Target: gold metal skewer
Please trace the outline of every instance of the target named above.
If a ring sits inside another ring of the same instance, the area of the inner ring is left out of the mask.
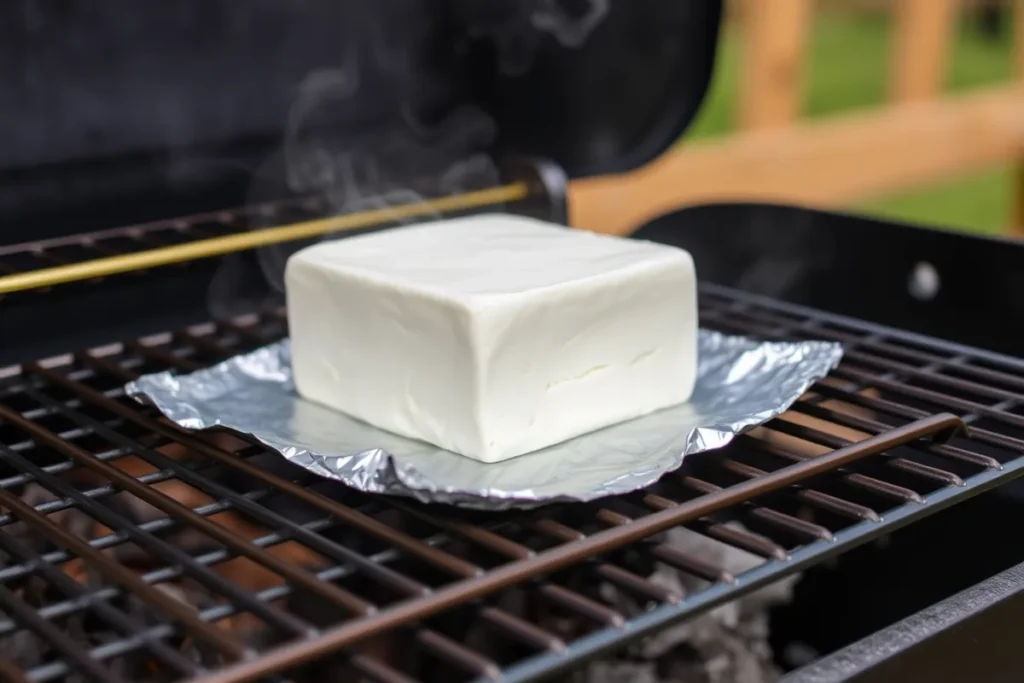
[[[311,238],[334,232],[348,231],[392,221],[450,211],[457,211],[525,199],[530,192],[526,183],[514,183],[508,185],[418,202],[345,215],[329,217],[225,236],[194,241],[187,243],[9,275],[0,277],[0,294],[39,288],[226,254],[291,241]]]

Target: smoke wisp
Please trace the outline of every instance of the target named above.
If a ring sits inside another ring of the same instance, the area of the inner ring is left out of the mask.
[[[590,35],[604,19],[610,10],[610,0],[585,0],[582,12],[570,12],[562,0],[538,0],[538,6],[531,15],[532,25],[538,30],[549,33],[564,47],[578,48],[585,44]]]
[[[428,33],[439,30],[437,24],[411,30],[398,0],[379,0],[379,7],[349,17],[355,23],[344,31],[353,41],[342,48],[338,66],[313,70],[297,84],[295,98],[284,123],[281,147],[254,172],[247,203],[260,204],[283,197],[317,197],[330,216],[380,209],[498,185],[499,171],[489,154],[498,133],[493,118],[466,98],[451,97],[429,66],[424,65],[423,45],[437,39]],[[481,41],[490,45],[496,57],[496,68],[509,75],[526,72],[547,33],[564,47],[581,47],[609,12],[611,0],[587,0],[570,4],[565,0],[451,0],[448,30],[454,42]],[[209,290],[209,307],[215,316],[224,317],[251,310],[251,301],[242,293],[254,267],[270,290],[283,294],[285,264],[292,253],[318,240],[314,240],[258,248],[254,257],[228,257]],[[312,215],[286,212],[253,215],[251,230],[307,219]],[[318,239],[338,238],[329,234]]]

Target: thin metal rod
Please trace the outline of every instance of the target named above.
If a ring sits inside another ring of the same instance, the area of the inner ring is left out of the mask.
[[[231,599],[248,611],[279,628],[295,635],[307,635],[312,628],[292,615],[280,612],[267,603],[251,596],[245,590],[209,568],[196,562],[188,553],[155,535],[147,533],[134,523],[52,475],[47,474],[22,456],[8,452],[0,445],[0,453],[17,468],[33,475],[36,481],[54,493],[72,500],[78,505],[78,509],[115,532],[123,533],[140,547],[169,563],[178,566],[193,579]],[[198,637],[203,637],[208,628],[188,613],[184,612],[188,617],[185,628],[201,628]],[[152,593],[138,596],[143,599]]]
[[[0,658],[0,681],[7,683],[29,683],[29,679],[15,665],[11,660]]]
[[[324,631],[319,637],[290,643],[269,651],[260,659],[232,665],[196,679],[194,683],[235,683],[274,673],[408,622],[428,617],[454,604],[469,602],[507,586],[558,570],[568,565],[656,534],[683,523],[778,489],[924,437],[949,437],[952,432],[964,430],[963,421],[950,414],[938,414],[824,455],[686,502],[674,508],[650,515],[631,525],[616,527],[588,537],[576,543],[563,545],[530,558],[503,566],[477,578],[460,581],[419,600],[408,601],[380,611],[374,618],[348,622]]]
[[[85,385],[35,364],[29,364],[28,371],[41,376],[56,385],[63,387],[96,404],[128,420],[173,440],[189,449],[268,484],[277,490],[292,496],[336,517],[341,521],[398,547],[414,556],[461,578],[477,576],[483,571],[474,564],[430,547],[372,518],[307,488],[281,478],[266,470],[218,449],[195,435],[187,433],[172,423],[158,421]],[[102,363],[102,359],[93,357],[93,362]],[[0,405],[0,414],[5,409]]]
[[[111,626],[118,630],[120,635],[135,635],[144,631],[144,625],[121,610],[114,607],[52,564],[40,561],[26,545],[10,534],[0,534],[0,546],[13,559],[36,564],[41,577],[71,600],[79,600],[89,603],[88,609],[92,609]],[[197,665],[184,657],[181,653],[171,648],[161,638],[145,638],[144,645],[147,649],[147,654],[182,673],[193,676],[198,670]],[[0,681],[4,680],[0,671]]]
[[[0,294],[35,289],[183,262],[320,236],[330,233],[354,230],[393,221],[452,211],[459,211],[524,199],[530,194],[527,183],[515,183],[508,185],[420,202],[313,220],[196,241],[176,245],[19,273],[0,277]]]
[[[0,489],[0,502],[37,534],[85,561],[94,569],[170,616],[193,634],[214,646],[231,658],[236,659],[247,654],[247,649],[243,644],[209,624],[198,620],[193,610],[181,602],[144,582],[139,576],[123,565],[111,559],[89,545],[87,541],[62,528],[9,492]]]
[[[43,427],[25,420],[17,413],[4,406],[0,406],[0,419],[27,432],[38,443],[47,445],[74,460],[79,464],[168,515],[186,521],[206,535],[279,575],[358,615],[368,615],[374,613],[376,608],[364,600],[332,584],[320,581],[307,570],[254,545],[243,537],[223,526],[196,513],[190,508],[158,490],[141,483],[133,477],[110,465],[99,461],[83,450],[67,442]],[[0,501],[4,493],[0,492]]]
[[[101,683],[121,683],[123,679],[106,670],[97,662],[72,638],[58,627],[39,616],[36,610],[19,599],[16,594],[5,586],[0,585],[0,606],[31,631],[60,651],[63,656],[70,660],[75,670],[91,680]],[[18,677],[12,679],[18,681]]]
[[[136,455],[155,467],[173,471],[177,479],[213,497],[229,501],[236,510],[251,516],[259,522],[273,528],[287,528],[291,538],[320,553],[330,556],[336,561],[347,562],[382,584],[412,595],[426,594],[430,590],[421,583],[371,561],[359,554],[310,531],[227,487],[186,468],[172,459],[140,444],[133,446],[133,441],[113,430],[105,428],[100,423],[77,411],[67,409],[61,412],[70,419],[93,428],[98,434],[120,445],[135,449]],[[48,400],[41,394],[29,389],[30,394],[42,402]]]

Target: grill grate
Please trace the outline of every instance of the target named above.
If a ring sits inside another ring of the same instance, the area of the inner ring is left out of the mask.
[[[127,255],[159,248],[181,245],[200,240],[228,236],[263,225],[278,225],[324,217],[329,211],[328,200],[320,195],[245,206],[122,227],[8,245],[0,245],[0,275],[18,275],[53,267],[74,264],[107,257]],[[55,287],[44,288],[2,295],[19,297],[50,291]],[[103,281],[105,276],[72,285],[76,286]],[[190,262],[168,265],[172,268],[189,268]],[[132,275],[142,274],[148,271],[134,271]]]
[[[704,285],[701,318],[706,327],[770,338],[824,338],[842,340],[848,349],[842,366],[783,416],[717,452],[701,454],[649,489],[622,497],[519,513],[472,513],[361,494],[308,474],[259,446],[227,434],[189,435],[122,395],[121,385],[139,374],[167,369],[189,371],[279,338],[286,330],[281,311],[196,327],[9,369],[0,385],[0,645],[0,678],[31,681],[186,679],[204,681],[343,679],[383,681],[525,680],[553,672],[743,594],[1017,475],[1024,464],[1024,362]],[[752,568],[736,575],[707,554],[681,549],[664,532],[670,529],[748,552]],[[659,562],[693,577],[696,588],[686,591],[649,578]],[[631,612],[607,597],[609,585],[641,607]]]

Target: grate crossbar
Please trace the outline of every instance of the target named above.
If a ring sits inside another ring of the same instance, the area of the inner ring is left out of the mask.
[[[1024,469],[1024,362],[708,285],[700,293],[703,325],[728,332],[778,339],[832,338],[845,344],[844,362],[781,417],[741,437],[723,450],[694,457],[644,491],[591,503],[489,515],[361,494],[304,472],[259,445],[227,433],[189,434],[123,395],[122,384],[152,370],[187,372],[278,339],[285,331],[281,311],[203,325],[7,369],[0,384],[0,678],[51,682],[77,675],[94,680],[184,680],[206,683],[253,680],[309,681],[349,674],[387,683],[487,680],[524,681],[550,675],[727,601],[1021,474]],[[740,571],[677,543],[672,531],[750,555],[752,568]],[[688,577],[685,586],[662,584],[654,574],[663,566]],[[187,227],[158,226],[148,238]],[[627,595],[639,612],[608,597]]]

